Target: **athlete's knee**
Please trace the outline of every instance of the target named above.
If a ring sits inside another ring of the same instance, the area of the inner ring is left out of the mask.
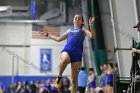
[[[61,62],[61,64],[65,65],[69,64],[70,61],[67,59],[62,59]]]
[[[74,84],[77,84],[78,80],[76,78],[72,78],[72,82],[71,80],[72,84],[76,85]]]
[[[62,60],[60,64],[63,65],[68,65],[68,62],[63,61]]]

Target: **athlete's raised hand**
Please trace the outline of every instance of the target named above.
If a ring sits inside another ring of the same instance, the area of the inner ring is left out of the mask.
[[[89,20],[89,25],[93,25],[94,21],[95,21],[95,17],[93,16],[94,17],[90,17]]]
[[[47,37],[48,37],[49,34],[46,28],[46,26],[43,26],[40,32],[39,33],[44,36]]]

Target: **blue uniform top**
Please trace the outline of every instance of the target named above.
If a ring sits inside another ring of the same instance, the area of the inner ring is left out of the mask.
[[[101,77],[101,87],[105,87],[106,85],[106,78],[102,76]]]
[[[65,46],[65,50],[66,49],[72,50],[77,51],[75,50],[79,51],[79,49],[82,53],[83,51],[83,43],[85,36],[82,30],[82,25],[81,27],[76,29],[72,28],[71,27],[68,33],[67,42]]]
[[[88,78],[88,76],[86,72],[87,71],[80,71],[78,75],[78,87],[86,87]]]
[[[3,91],[4,89],[4,84],[2,83],[0,83],[0,87]]]
[[[55,88],[55,87],[53,83],[50,85],[51,92],[52,91],[58,90]]]
[[[67,42],[63,50],[61,51],[63,52],[67,52],[69,54],[71,62],[78,62],[82,60],[83,47],[83,43],[85,36],[82,30],[82,26],[76,29],[72,28],[70,28],[68,33]]]
[[[91,81],[93,82],[89,83],[89,88],[96,88],[96,82],[95,81]]]
[[[108,83],[113,82],[113,74],[107,74],[106,80],[107,78],[106,82]]]

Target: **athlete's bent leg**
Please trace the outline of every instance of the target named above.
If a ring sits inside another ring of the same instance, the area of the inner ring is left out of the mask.
[[[58,76],[60,76],[61,77],[65,69],[70,62],[70,58],[67,52],[62,52],[61,55],[61,61],[59,65],[59,69]]]
[[[59,65],[59,70],[58,75],[55,81],[54,85],[56,88],[60,88],[61,86],[61,81],[62,75],[64,71],[68,64],[69,64],[70,60],[69,56],[67,52],[62,52],[61,55],[61,61]]]

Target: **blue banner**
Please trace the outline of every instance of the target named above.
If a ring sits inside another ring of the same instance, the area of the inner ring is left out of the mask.
[[[31,13],[32,19],[36,19],[36,0],[31,0]]]
[[[43,72],[51,71],[52,66],[51,57],[51,49],[40,49],[40,71]]]

